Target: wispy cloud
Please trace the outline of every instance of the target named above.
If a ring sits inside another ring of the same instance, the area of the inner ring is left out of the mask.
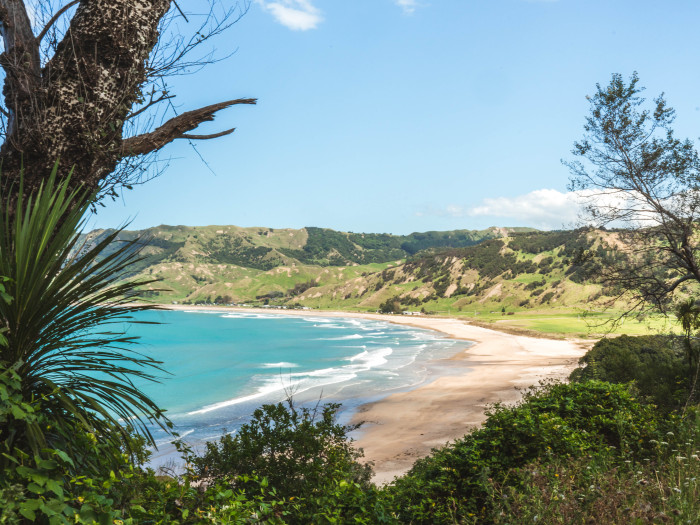
[[[402,9],[405,14],[412,14],[415,10],[418,5],[417,0],[394,0],[394,3]]]
[[[263,9],[271,13],[278,22],[291,30],[304,31],[316,28],[319,23],[323,21],[320,10],[313,5],[310,0],[282,0],[276,1],[256,0],[256,3],[260,5]]]
[[[455,205],[448,205],[444,210],[444,215],[455,217],[492,217],[496,219],[512,219],[523,225],[537,227],[543,229],[556,229],[564,227],[569,227],[578,222],[583,203],[582,196],[576,192],[563,193],[553,189],[539,189],[526,194],[514,197],[485,198],[480,205],[468,208]]]

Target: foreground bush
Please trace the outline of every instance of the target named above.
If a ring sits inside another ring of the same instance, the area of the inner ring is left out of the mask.
[[[624,383],[633,382],[640,395],[667,411],[684,406],[690,392],[688,379],[690,368],[682,338],[674,336],[642,336],[634,337],[623,335],[618,337],[600,340],[579,361],[581,367],[573,371],[570,377],[572,381],[579,382],[591,380],[600,380],[615,383]]]
[[[290,400],[287,404],[281,403],[264,405],[255,411],[250,422],[243,425],[234,435],[228,433],[217,442],[208,442],[203,456],[192,455],[188,457],[197,475],[203,479],[220,481],[225,478],[258,475],[267,479],[280,495],[287,498],[306,495],[337,478],[367,487],[372,474],[372,466],[359,463],[363,451],[353,448],[347,433],[357,427],[349,427],[336,423],[336,417],[340,404],[327,404],[313,409],[296,407]]]
[[[696,524],[700,522],[700,442],[698,438],[697,418],[695,413],[691,418],[677,422],[676,431],[665,438],[670,441],[658,441],[645,457],[624,460],[613,455],[598,454],[577,458],[544,458],[527,464],[524,468],[511,471],[510,477],[501,483],[492,483],[493,507],[487,522],[499,525],[517,525],[525,523],[537,523],[571,525],[576,524],[658,524],[663,523]]]
[[[12,463],[0,472],[0,523],[246,524],[251,523],[288,524],[441,524],[606,523],[697,523],[700,512],[700,419],[696,408],[689,409],[684,416],[659,413],[637,401],[627,386],[596,382],[569,385],[553,384],[528,394],[518,407],[495,407],[484,427],[420,460],[394,487],[378,489],[357,475],[356,453],[333,455],[352,446],[340,429],[336,440],[326,440],[323,419],[295,426],[299,434],[293,439],[279,440],[291,431],[286,425],[289,408],[282,406],[287,416],[279,417],[277,404],[259,409],[258,418],[273,414],[278,425],[266,426],[279,452],[296,439],[316,439],[318,443],[299,448],[310,453],[304,460],[284,464],[285,474],[303,487],[303,491],[283,482],[273,463],[252,455],[243,462],[245,448],[233,454],[248,474],[220,471],[206,480],[194,475],[163,477],[138,465],[147,457],[142,439],[127,447],[115,448],[97,435],[81,434],[79,425],[73,435],[77,447],[94,461],[121,465],[102,476],[81,474],[64,451],[46,449],[41,457],[14,451]],[[6,374],[0,377],[0,423],[14,426],[17,418],[41,418],[41,407],[28,404],[13,394],[18,377]],[[124,450],[141,448],[141,455],[129,456]],[[328,458],[345,457],[331,466]],[[321,460],[314,466],[311,450]],[[205,462],[214,462],[214,457],[205,455]],[[297,491],[292,497],[282,491]],[[297,423],[304,421],[303,411]]]
[[[639,402],[627,386],[592,381],[579,384],[551,384],[526,394],[517,407],[496,406],[490,413],[484,426],[452,444],[436,450],[428,457],[418,461],[405,477],[399,478],[390,490],[396,500],[401,520],[412,523],[458,523],[484,519],[492,514],[496,495],[493,485],[505,483],[512,471],[540,459],[557,458],[563,462],[594,454],[603,454],[618,458],[639,457],[650,445],[650,440],[658,437],[660,426],[653,408]]]

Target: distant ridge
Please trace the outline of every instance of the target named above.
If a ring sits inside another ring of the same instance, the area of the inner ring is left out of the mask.
[[[433,311],[503,309],[513,310],[555,306],[584,307],[605,302],[610,294],[596,280],[597,265],[612,252],[614,233],[590,229],[544,232],[528,228],[490,228],[483,230],[466,230],[419,232],[405,235],[341,232],[324,228],[280,229],[260,227],[246,228],[234,226],[160,226],[144,230],[121,232],[120,240],[143,239],[142,260],[130,270],[130,275],[162,279],[144,292],[157,303],[238,303],[366,310],[416,310]],[[88,244],[98,241],[108,230],[96,230],[85,235]]]
[[[382,263],[406,258],[426,249],[470,246],[488,239],[498,238],[513,232],[534,231],[528,228],[501,228],[493,227],[483,230],[458,230],[439,232],[433,231],[403,235],[343,232],[325,228],[309,227],[298,229],[278,229],[261,227],[213,226],[198,227],[163,225],[143,230],[124,231],[119,235],[120,240],[144,239],[146,243],[143,253],[145,260],[133,269],[136,273],[146,267],[163,262],[203,262],[215,264],[227,264],[262,270],[267,270],[291,264],[306,264],[324,266],[344,266],[356,264]],[[113,230],[94,230],[84,237],[90,242],[96,242]]]

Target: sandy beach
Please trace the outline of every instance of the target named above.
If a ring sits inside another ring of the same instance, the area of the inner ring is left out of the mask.
[[[431,381],[410,391],[393,394],[379,401],[362,406],[354,418],[354,422],[364,422],[356,444],[364,449],[366,460],[374,462],[375,474],[374,481],[381,484],[392,481],[395,476],[405,473],[418,458],[428,455],[432,449],[462,436],[485,420],[484,410],[487,405],[497,402],[512,403],[521,399],[522,390],[544,379],[564,379],[575,366],[578,360],[591,345],[591,341],[549,339],[510,334],[472,325],[459,319],[342,312],[231,308],[227,307],[196,307],[180,305],[164,305],[167,309],[188,310],[198,309],[227,312],[236,311],[258,313],[328,317],[352,317],[384,321],[438,331],[450,337],[477,343],[449,359],[440,361],[441,368],[451,373],[439,374]]]

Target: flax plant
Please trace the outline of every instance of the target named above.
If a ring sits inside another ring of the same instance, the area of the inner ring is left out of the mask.
[[[94,439],[128,444],[134,429],[154,443],[147,424],[154,422],[163,427],[171,426],[157,405],[133,383],[134,379],[157,380],[161,363],[133,350],[134,338],[118,328],[135,312],[153,307],[128,303],[138,294],[137,287],[154,281],[123,280],[124,271],[140,258],[138,241],[124,242],[117,250],[105,249],[116,241],[119,230],[106,235],[93,245],[81,244],[80,235],[93,195],[81,190],[69,191],[69,180],[58,181],[55,168],[39,189],[25,200],[22,188],[14,205],[6,195],[0,196],[0,276],[7,278],[4,284],[11,301],[0,301],[0,327],[4,328],[5,344],[0,346],[0,371],[11,369],[21,378],[21,396],[27,402],[35,404],[43,415],[44,424],[28,424],[23,428],[0,428],[5,445],[37,454],[45,447],[70,449],[71,435],[76,431],[84,431]]]

